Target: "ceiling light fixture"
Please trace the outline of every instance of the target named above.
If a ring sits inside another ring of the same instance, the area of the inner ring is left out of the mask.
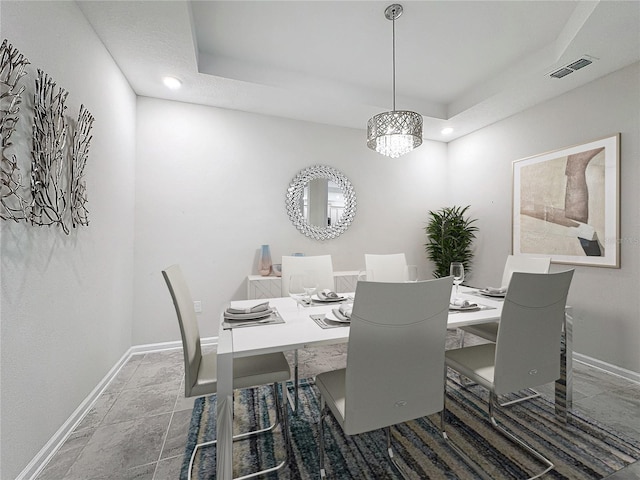
[[[451,127],[446,127],[441,130],[441,134],[446,135],[450,134],[452,133],[454,129]]]
[[[396,110],[395,91],[395,20],[404,12],[401,4],[392,4],[385,9],[385,17],[392,21],[393,27],[392,61],[393,71],[392,89],[393,93],[393,110],[378,114],[369,119],[367,126],[367,147],[391,158],[397,158],[420,146],[422,142],[422,131],[423,119],[421,115],[412,111]]]
[[[177,78],[169,76],[165,76],[164,78],[163,76],[163,82],[165,86],[172,90],[180,89],[182,82]]]

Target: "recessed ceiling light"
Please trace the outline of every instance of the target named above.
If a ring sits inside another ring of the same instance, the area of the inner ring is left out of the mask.
[[[177,78],[169,76],[165,76],[164,78],[163,76],[163,83],[170,89],[175,90],[181,87],[182,82]]]
[[[453,132],[453,128],[451,127],[446,127],[441,130],[441,134],[446,135],[447,135]]]

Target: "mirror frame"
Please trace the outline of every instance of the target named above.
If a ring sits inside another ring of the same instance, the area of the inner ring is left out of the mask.
[[[324,165],[314,165],[300,171],[293,179],[288,188],[286,198],[286,211],[293,225],[302,233],[308,237],[318,240],[326,240],[338,237],[345,232],[353,220],[356,212],[356,196],[353,186],[347,177],[335,168]],[[304,195],[304,189],[308,182],[320,178],[331,180],[340,187],[345,199],[345,209],[337,224],[326,227],[321,227],[310,224],[304,217],[299,205]]]

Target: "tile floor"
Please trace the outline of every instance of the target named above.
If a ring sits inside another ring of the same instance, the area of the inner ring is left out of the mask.
[[[124,366],[82,421],[36,479],[42,480],[178,480],[181,467],[193,400],[184,398],[183,384],[183,359],[181,349],[133,356]],[[636,438],[640,438],[640,385],[574,361],[574,407],[596,419]],[[346,355],[344,345],[301,351],[299,358],[301,378],[344,365]],[[609,478],[617,480],[640,480],[640,462]],[[552,395],[552,387],[543,389],[544,395]]]

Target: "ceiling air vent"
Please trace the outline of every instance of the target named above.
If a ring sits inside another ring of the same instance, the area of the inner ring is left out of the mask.
[[[551,77],[556,78],[561,78],[571,73],[573,73],[573,70],[566,68],[562,68],[550,74]]]
[[[582,58],[578,60],[568,65],[567,64],[567,68],[574,70],[578,70],[586,66],[591,64],[592,62],[591,60],[584,58]]]
[[[587,55],[585,55],[579,59],[548,74],[551,78],[562,78],[578,70],[591,64],[595,58]]]

